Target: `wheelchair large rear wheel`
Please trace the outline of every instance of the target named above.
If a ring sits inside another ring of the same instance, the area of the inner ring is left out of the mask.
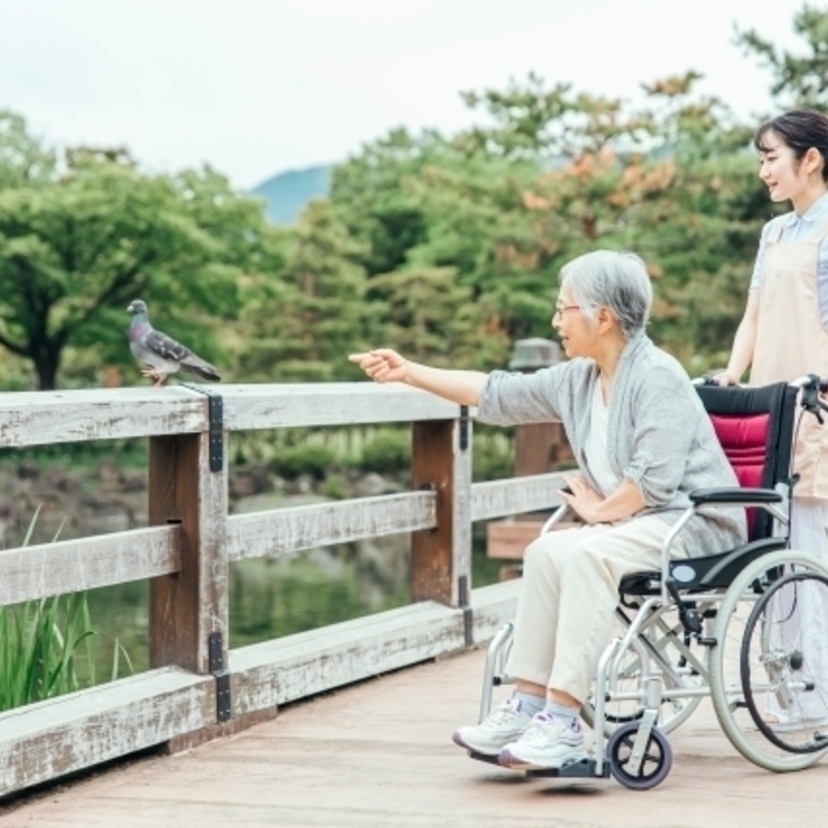
[[[746,625],[741,654],[741,680],[747,706],[758,729],[771,743],[793,754],[819,753],[828,748],[828,577],[807,570],[786,574],[774,582],[756,603]]]
[[[823,745],[817,742],[816,730],[809,729],[806,736],[793,730],[784,738],[769,739],[765,728],[758,726],[757,719],[768,718],[774,714],[765,704],[777,691],[801,693],[805,684],[788,682],[786,677],[800,665],[801,653],[796,652],[796,645],[779,639],[779,625],[789,619],[783,601],[787,588],[778,584],[785,574],[796,573],[799,577],[787,586],[801,591],[803,583],[814,584],[819,590],[828,576],[828,568],[813,556],[793,550],[782,550],[762,557],[746,567],[729,587],[719,607],[714,634],[716,642],[710,653],[710,689],[715,712],[728,739],[743,756],[758,766],[777,772],[800,770],[817,762],[828,750],[828,741]],[[791,746],[811,744],[813,749],[794,751]],[[806,629],[810,619],[800,619],[800,629]]]
[[[640,638],[651,658],[651,667],[661,675],[666,690],[692,689],[705,686],[708,680],[707,662],[709,653],[707,648],[694,645],[685,638],[682,626],[677,617],[666,615],[647,625]],[[662,733],[667,734],[677,729],[689,718],[702,700],[701,695],[662,700],[657,726]],[[608,739],[620,725],[638,721],[643,713],[643,703],[637,700],[606,701],[603,732]],[[618,677],[618,691],[631,693],[641,690],[640,656],[633,648],[628,648],[624,655]],[[613,636],[625,636],[633,616],[621,607],[618,612]],[[595,728],[595,710],[591,697],[582,705],[581,716],[590,728]]]

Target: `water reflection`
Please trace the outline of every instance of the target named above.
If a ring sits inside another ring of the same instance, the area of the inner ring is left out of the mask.
[[[402,535],[312,550],[283,560],[254,559],[231,564],[229,582],[230,647],[234,648],[336,623],[405,605],[410,602],[410,566],[409,535]],[[136,582],[90,591],[88,597],[92,626],[95,631],[96,681],[111,679],[116,642],[124,648],[136,673],[148,669],[148,582]],[[486,558],[484,535],[475,532],[473,559],[473,585],[478,586],[496,582],[502,562]],[[128,675],[130,670],[122,654],[118,666],[119,676]]]

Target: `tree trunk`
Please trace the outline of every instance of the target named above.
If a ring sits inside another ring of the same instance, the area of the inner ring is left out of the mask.
[[[42,391],[55,389],[57,374],[59,367],[63,344],[54,339],[45,339],[33,343],[30,353],[38,378],[38,388]]]

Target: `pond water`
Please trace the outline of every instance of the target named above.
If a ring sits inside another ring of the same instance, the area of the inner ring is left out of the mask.
[[[235,648],[410,604],[410,535],[401,535],[308,551],[286,560],[252,559],[231,564],[229,581],[230,647]],[[90,591],[88,596],[91,624],[95,632],[94,649],[96,682],[113,678],[113,666],[120,676],[148,669],[148,582],[136,582]],[[497,582],[502,562],[485,557],[485,531],[477,531],[474,539],[472,583],[476,586]]]
[[[230,648],[236,648],[410,604],[410,535],[400,535],[306,551],[279,561],[263,558],[232,563],[229,572]],[[148,494],[145,441],[128,441],[113,455],[109,443],[88,454],[88,446],[47,448],[33,453],[0,451],[0,548],[118,532],[146,525]],[[400,474],[355,471],[346,467],[323,481],[280,478],[260,455],[280,434],[258,438],[252,449],[236,439],[236,455],[243,449],[256,459],[230,463],[229,490],[231,514],[269,510],[344,497],[365,497],[405,490],[409,482]],[[90,591],[86,594],[93,636],[90,648],[94,664],[87,678],[86,645],[77,656],[83,678],[96,683],[148,669],[148,636],[149,584],[135,582]],[[472,586],[497,582],[502,562],[486,558],[484,524],[475,524]],[[507,456],[508,442],[496,452],[476,452],[474,457]],[[485,435],[475,433],[475,447]],[[354,434],[344,435],[353,443]]]

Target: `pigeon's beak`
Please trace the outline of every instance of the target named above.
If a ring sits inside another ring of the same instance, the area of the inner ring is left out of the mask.
[[[126,309],[127,312],[130,313],[134,312],[134,308],[132,303],[130,303],[130,304]]]

